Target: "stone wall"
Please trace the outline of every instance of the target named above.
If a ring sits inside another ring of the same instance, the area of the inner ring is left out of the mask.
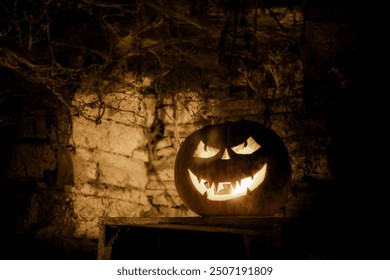
[[[326,123],[324,117],[315,111],[308,111],[307,98],[303,91],[305,69],[298,50],[293,48],[283,37],[282,44],[265,53],[257,50],[261,63],[254,62],[251,69],[236,65],[238,71],[227,72],[228,65],[219,65],[214,52],[204,56],[200,52],[188,55],[195,60],[196,67],[176,61],[176,57],[168,57],[172,70],[163,74],[164,80],[159,75],[149,76],[145,72],[140,80],[139,74],[122,68],[115,68],[105,77],[84,77],[68,108],[59,100],[55,99],[45,106],[35,104],[27,109],[31,116],[19,118],[16,131],[9,140],[8,163],[2,176],[18,189],[19,194],[26,193],[25,182],[29,185],[28,195],[16,203],[24,209],[17,215],[17,227],[21,233],[48,240],[96,240],[99,234],[98,221],[99,217],[187,217],[196,215],[184,205],[176,191],[173,172],[176,153],[184,139],[195,130],[206,125],[244,118],[260,122],[274,130],[283,140],[291,157],[293,188],[285,210],[277,215],[300,216],[320,206],[324,189],[332,189],[332,177],[328,147],[331,140],[326,132]],[[96,249],[96,242],[82,245],[61,241],[59,246],[69,247],[74,251],[83,250],[80,246]],[[130,54],[123,57],[120,65],[130,65],[136,57],[141,63],[146,56]],[[263,43],[275,38],[260,37],[257,43]],[[129,46],[127,36],[117,46]],[[319,97],[316,109],[323,106]]]
[[[240,85],[233,94],[227,86],[218,88],[206,96],[202,93],[191,91],[175,93],[169,96],[160,96],[152,92],[144,93],[142,89],[147,88],[150,84],[144,81],[137,89],[123,85],[117,87],[116,91],[109,92],[102,98],[95,92],[82,90],[74,97],[73,104],[80,110],[72,115],[72,129],[66,151],[57,156],[57,179],[55,189],[62,190],[66,200],[57,204],[66,204],[59,210],[58,219],[52,219],[48,226],[39,231],[42,236],[70,235],[79,238],[98,238],[98,218],[108,216],[146,217],[155,216],[175,217],[196,215],[183,204],[176,191],[173,172],[176,153],[181,143],[189,134],[205,125],[243,118],[250,119],[266,124],[280,135],[287,147],[291,157],[294,187],[301,187],[304,176],[309,176],[324,179],[330,178],[326,156],[323,149],[327,143],[323,140],[305,135],[312,124],[305,116],[303,105],[301,82],[302,78],[300,60],[293,65],[285,65],[284,72],[293,67],[296,87],[285,89],[269,88],[266,96],[263,92],[254,93],[248,90],[248,81],[243,78],[236,82]],[[302,205],[297,205],[293,192],[285,215],[298,215]],[[63,229],[72,225],[68,231]],[[267,105],[263,100],[267,96]],[[61,214],[68,219],[61,218]]]
[[[276,79],[274,86],[253,92],[254,83],[243,76],[236,78],[234,92],[228,84],[220,84],[207,94],[190,90],[183,92],[175,92],[169,95],[159,95],[154,92],[145,92],[153,82],[146,78],[136,87],[119,84],[113,90],[103,94],[82,87],[71,102],[76,110],[56,116],[56,122],[49,126],[47,116],[31,118],[20,124],[18,138],[36,139],[29,143],[13,144],[11,151],[12,155],[7,175],[11,179],[36,181],[31,200],[31,213],[27,213],[26,227],[32,224],[39,224],[37,235],[43,238],[64,237],[98,239],[98,221],[99,217],[149,217],[153,216],[178,217],[196,215],[183,204],[176,191],[173,172],[176,153],[181,143],[189,134],[205,125],[244,118],[260,122],[273,129],[283,140],[290,154],[293,173],[293,190],[283,215],[292,216],[300,215],[305,208],[309,208],[317,202],[305,194],[297,194],[297,190],[306,186],[305,177],[326,180],[331,179],[326,151],[327,140],[315,132],[323,130],[323,123],[316,119],[308,119],[303,102],[302,83],[302,66],[299,59],[277,68],[273,65],[275,75],[288,76],[294,87],[276,87]]]

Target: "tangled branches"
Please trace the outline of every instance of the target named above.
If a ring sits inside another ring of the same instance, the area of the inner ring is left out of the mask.
[[[286,11],[293,11],[290,6],[278,12],[272,11],[270,6],[261,6],[256,2],[225,0],[171,1],[158,0],[154,1],[95,1],[86,0],[78,1],[63,0],[15,1],[7,0],[0,10],[0,66],[17,73],[25,79],[43,85],[71,110],[73,96],[85,79],[94,80],[93,87],[99,88],[103,83],[106,91],[111,90],[106,86],[127,82],[124,73],[131,72],[137,79],[142,80],[147,76],[153,80],[154,91],[158,93],[172,92],[192,88],[200,91],[211,83],[210,73],[221,76],[226,80],[240,74],[240,69],[244,63],[247,72],[258,68],[258,60],[275,47],[275,42],[286,45],[286,40],[296,40],[296,30],[301,29],[295,17],[291,26],[284,23]],[[262,36],[267,28],[272,28],[272,45],[266,42]]]

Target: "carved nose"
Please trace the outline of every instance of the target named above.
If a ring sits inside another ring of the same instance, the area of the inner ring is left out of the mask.
[[[225,149],[221,158],[223,160],[229,160],[230,158],[229,154],[227,149]]]

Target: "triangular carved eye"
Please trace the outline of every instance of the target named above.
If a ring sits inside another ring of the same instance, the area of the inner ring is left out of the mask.
[[[200,141],[193,155],[193,157],[204,158],[209,158],[214,156],[221,150],[218,148],[212,147],[204,144],[203,141]]]
[[[236,146],[231,148],[235,153],[240,154],[251,154],[258,150],[261,146],[251,137],[249,137],[246,141]]]

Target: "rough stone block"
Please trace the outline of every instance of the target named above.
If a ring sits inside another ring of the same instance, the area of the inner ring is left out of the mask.
[[[135,160],[128,158],[122,157],[115,155],[107,155],[107,157],[103,159],[102,157],[99,163],[100,182],[106,184],[118,186],[132,186],[137,188],[144,189],[148,180],[146,168],[144,162],[139,160]]]
[[[123,155],[131,156],[134,150],[147,144],[147,140],[144,135],[142,127],[136,127],[120,124],[110,121],[104,121],[99,125],[83,118],[75,118],[73,125],[73,137],[72,139],[76,147],[80,146],[89,149],[97,149]]]
[[[171,124],[166,124],[164,128],[164,136],[169,137],[173,137],[173,142],[176,142],[179,137],[181,141],[183,141],[185,137],[186,137],[196,130],[202,127],[196,124],[183,124],[179,125]]]
[[[161,181],[173,181],[174,179],[174,163],[175,159],[172,157],[173,158],[164,159],[152,162],[153,168],[154,166],[155,173],[149,175],[150,180]]]
[[[172,147],[173,146],[172,139],[171,137],[164,137],[164,138],[157,142],[155,148],[157,150],[169,147]]]
[[[77,184],[79,185],[69,186],[66,187],[67,192],[73,195],[81,195],[107,199],[126,201],[130,203],[134,203],[138,205],[147,205],[148,201],[147,197],[144,191],[138,189],[113,186],[108,186],[108,185],[97,187],[91,184],[87,183]]]
[[[200,97],[198,93],[192,92],[187,92],[185,93],[179,93],[175,95],[175,107],[172,106],[172,100],[170,99],[164,100],[163,102],[165,106],[159,110],[159,117],[164,123],[169,124],[175,123],[180,124],[184,124],[193,123],[198,117],[202,116],[205,112],[205,100]]]
[[[147,189],[146,194],[151,200],[152,205],[165,206],[178,206],[183,204],[183,202],[176,190],[148,190]]]
[[[97,168],[98,164],[96,162],[84,160],[85,159],[80,158],[76,155],[73,156],[74,179],[75,183],[87,182],[92,180],[93,181],[97,179]]]
[[[156,152],[156,154],[157,158],[166,157],[175,157],[177,153],[176,149],[172,147],[165,147],[167,148],[158,149]]]
[[[149,162],[149,153],[146,147],[141,147],[133,151],[133,153],[131,157],[135,160],[140,160],[144,162]]]
[[[146,190],[176,190],[176,186],[174,181],[160,181],[150,180],[147,185],[146,188]]]
[[[74,195],[73,204],[73,210],[78,222],[75,231],[74,235],[80,237],[97,238],[99,233],[98,224],[99,217],[138,217],[150,210],[150,206],[144,206],[127,201],[115,199],[80,195]]]

